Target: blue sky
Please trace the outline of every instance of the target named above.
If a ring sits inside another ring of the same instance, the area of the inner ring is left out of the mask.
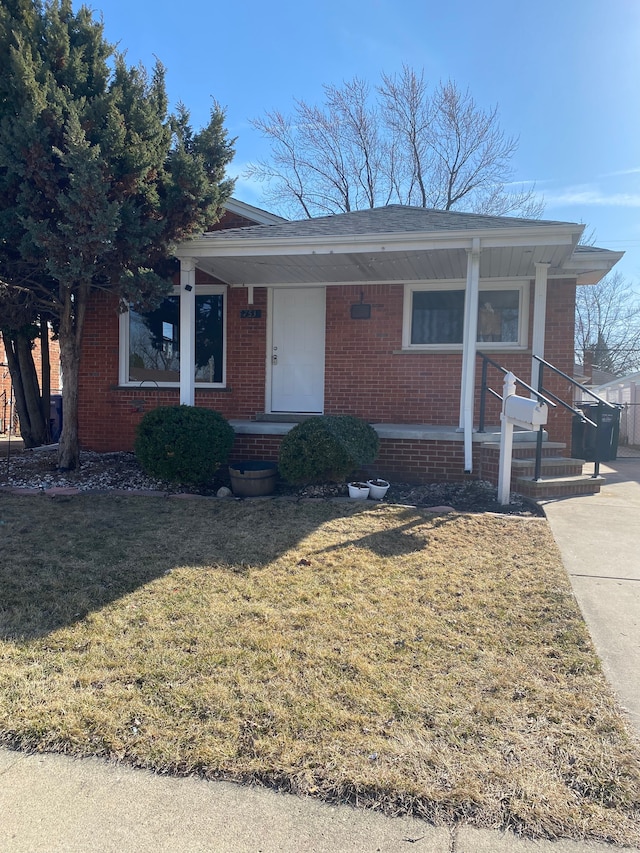
[[[365,0],[261,0],[215,2],[211,0],[153,0],[95,0],[88,5],[104,18],[106,36],[127,53],[128,62],[151,66],[156,56],[167,68],[167,90],[173,105],[180,100],[190,109],[194,126],[206,123],[213,97],[226,107],[229,134],[238,137],[232,173],[241,175],[248,162],[268,155],[268,145],[248,121],[276,108],[288,113],[295,98],[320,102],[323,83],[338,83],[357,75],[376,84],[381,71],[392,73],[401,70],[403,63],[424,71],[431,82],[452,78],[486,109],[498,104],[502,129],[521,140],[513,164],[518,182],[534,181],[545,199],[545,218],[586,223],[601,247],[627,251],[618,269],[640,288],[640,0]],[[260,204],[259,188],[239,179],[235,196],[249,203]]]

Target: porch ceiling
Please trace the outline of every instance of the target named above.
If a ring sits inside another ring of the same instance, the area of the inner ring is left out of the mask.
[[[260,255],[208,256],[195,255],[196,265],[209,274],[232,286],[262,286],[288,284],[364,283],[371,282],[401,282],[431,280],[465,280],[467,269],[467,251],[462,248],[364,252]],[[480,278],[535,278],[535,264],[539,262],[549,263],[549,277],[578,275],[578,270],[568,269],[563,265],[567,258],[568,246],[512,246],[484,248],[480,256]]]

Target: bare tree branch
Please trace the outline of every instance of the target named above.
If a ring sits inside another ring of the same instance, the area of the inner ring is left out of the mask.
[[[577,289],[575,346],[577,359],[583,363],[592,360],[593,366],[620,376],[640,369],[640,298],[623,276],[616,272],[605,277],[600,283],[590,286],[582,286]]]
[[[424,207],[428,206],[426,169],[428,165],[429,136],[432,119],[432,107],[423,73],[418,74],[405,65],[400,77],[382,74],[382,85],[377,89],[382,99],[384,120],[392,138],[392,150],[401,150],[402,154],[399,158],[403,167],[398,185],[398,195],[408,204],[414,204]],[[399,188],[404,183],[404,194]]]
[[[264,182],[266,199],[292,216],[314,216],[379,206],[392,202],[444,209],[461,209],[496,215],[508,214],[536,218],[542,214],[543,202],[536,194],[535,187],[512,189],[512,159],[519,141],[500,129],[497,106],[485,111],[478,106],[469,91],[461,92],[453,82],[440,83],[432,93],[423,75],[406,66],[399,75],[382,74],[381,83],[374,91],[360,77],[338,85],[325,85],[325,99],[321,107],[296,100],[292,117],[276,111],[252,122],[273,146],[270,159],[250,165],[248,175]]]

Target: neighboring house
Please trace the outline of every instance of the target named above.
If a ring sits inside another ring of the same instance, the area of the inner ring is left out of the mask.
[[[231,420],[237,434],[234,458],[275,458],[281,438],[296,420],[308,414],[354,414],[374,423],[381,438],[381,453],[374,469],[379,475],[421,482],[478,475],[481,443],[488,438],[476,432],[479,396],[477,349],[534,385],[537,370],[531,354],[542,356],[570,375],[572,369],[576,285],[597,283],[621,257],[621,253],[579,246],[581,224],[479,215],[394,205],[292,223],[232,200],[219,228],[180,245],[175,252],[181,266],[174,293],[153,314],[119,313],[116,298],[96,293],[87,314],[80,377],[80,435],[82,447],[105,451],[132,448],[136,427],[144,412],[159,405],[183,403],[216,409]],[[553,409],[547,428],[550,437],[563,441],[570,439],[571,415]],[[544,383],[565,399],[572,399],[567,381],[550,377]],[[499,425],[499,403],[491,397],[487,423]],[[492,370],[491,386],[501,392],[503,376]]]
[[[0,336],[0,434],[7,433],[10,429],[12,422],[14,423],[14,429],[17,429],[16,419],[13,417],[14,411],[11,378],[9,373],[4,344]]]
[[[13,431],[17,432],[19,428],[10,374],[3,340],[0,335],[0,433],[7,433],[13,422]],[[49,345],[50,379],[51,395],[58,395],[61,391],[61,381],[59,343],[50,336]],[[40,341],[36,339],[34,343],[33,354],[38,380],[41,386],[42,376],[42,369]]]
[[[617,377],[612,373],[593,366],[587,359],[585,364],[574,363],[574,368],[572,376],[575,382],[580,383],[580,387],[574,385],[573,392],[573,396],[574,406],[584,402],[593,402],[594,398],[587,393],[585,389],[593,391],[599,386],[614,380]]]
[[[619,377],[605,383],[592,387],[594,392],[609,402],[622,406],[620,422],[620,442],[634,446],[640,446],[640,371],[623,377]]]

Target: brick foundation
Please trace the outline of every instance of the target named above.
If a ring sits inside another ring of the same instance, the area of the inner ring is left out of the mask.
[[[463,474],[464,462],[463,441],[422,441],[382,438],[380,442],[380,452],[375,462],[364,469],[364,473],[389,480],[418,484],[447,481],[461,481],[467,479],[476,479],[478,475],[467,475]],[[243,435],[237,435],[230,458],[232,460],[259,460],[277,461],[282,436],[266,435]],[[480,446],[474,446],[474,462],[478,463],[480,456]]]

